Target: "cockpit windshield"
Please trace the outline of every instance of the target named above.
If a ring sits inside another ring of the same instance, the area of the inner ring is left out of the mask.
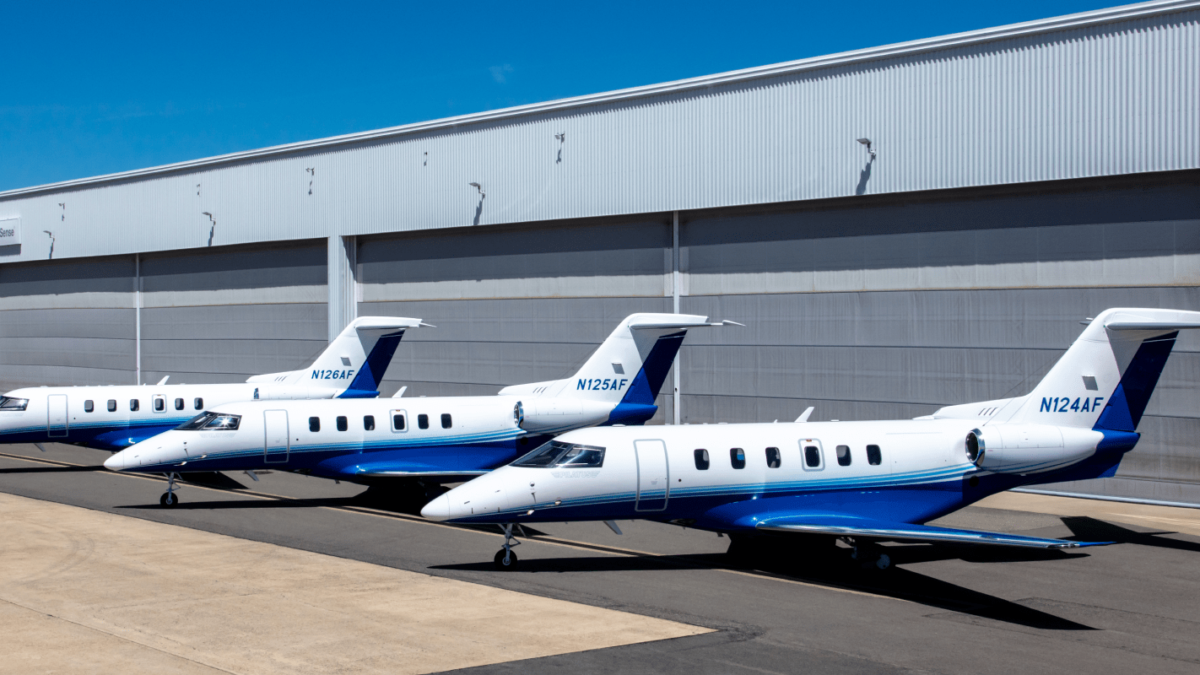
[[[28,403],[28,399],[3,396],[4,397],[0,397],[0,411],[24,411],[27,407]]]
[[[602,467],[606,448],[601,447],[550,441],[537,448],[513,463],[514,466],[533,468],[562,467],[582,468],[587,467]]]
[[[239,428],[241,416],[239,415],[210,412],[206,412],[177,427],[176,430],[235,430]]]

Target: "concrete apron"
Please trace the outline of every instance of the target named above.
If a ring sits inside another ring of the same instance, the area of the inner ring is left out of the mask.
[[[0,634],[5,637],[0,672],[244,673],[249,674],[358,672],[425,673],[701,634],[709,629],[343,559],[179,527],[0,493]]]

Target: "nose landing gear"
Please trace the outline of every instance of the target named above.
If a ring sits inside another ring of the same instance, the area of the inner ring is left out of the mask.
[[[497,552],[493,560],[493,564],[497,570],[506,571],[511,571],[517,568],[518,556],[511,550],[522,542],[517,541],[513,536],[513,523],[502,525],[505,537],[505,542],[502,549]]]
[[[168,481],[167,491],[160,497],[160,505],[164,508],[172,508],[179,504],[179,498],[175,493],[176,487],[175,482],[178,475],[174,473],[167,474]]]

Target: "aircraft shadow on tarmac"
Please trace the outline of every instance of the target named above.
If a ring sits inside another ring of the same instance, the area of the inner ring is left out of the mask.
[[[1172,531],[1150,532],[1139,532],[1111,523],[1084,516],[1079,517],[1063,517],[1062,521],[1072,532],[1075,538],[1082,540],[1101,541],[1110,541],[1120,544],[1131,544],[1200,553],[1200,543],[1177,539],[1166,538],[1160,535],[1178,534]]]
[[[1006,600],[898,567],[883,572],[862,569],[844,553],[819,565],[799,565],[784,557],[747,564],[735,564],[725,555],[610,556],[522,559],[517,573],[615,572],[662,570],[726,569],[901,599],[935,608],[1042,630],[1095,630],[1088,626]],[[954,558],[967,559],[966,547],[919,544],[887,547],[888,554],[899,564]],[[994,549],[970,552],[970,562],[1005,562],[1035,560],[1069,559],[1084,556],[1053,551],[1012,551]],[[431,569],[461,571],[494,572],[492,562],[435,566]]]
[[[27,474],[46,473],[50,474],[63,473],[88,472],[98,472],[107,470],[101,465],[95,466],[43,466],[12,468],[0,468],[0,475],[13,474]]]

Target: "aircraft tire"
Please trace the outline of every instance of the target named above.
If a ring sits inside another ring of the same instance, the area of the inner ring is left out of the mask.
[[[506,553],[504,549],[500,549],[494,557],[493,562],[495,569],[502,571],[511,571],[517,568],[518,558],[514,552],[508,552],[508,564],[505,563],[505,559]]]
[[[164,494],[160,497],[160,505],[164,508],[172,508],[178,505],[179,499],[172,491]]]

